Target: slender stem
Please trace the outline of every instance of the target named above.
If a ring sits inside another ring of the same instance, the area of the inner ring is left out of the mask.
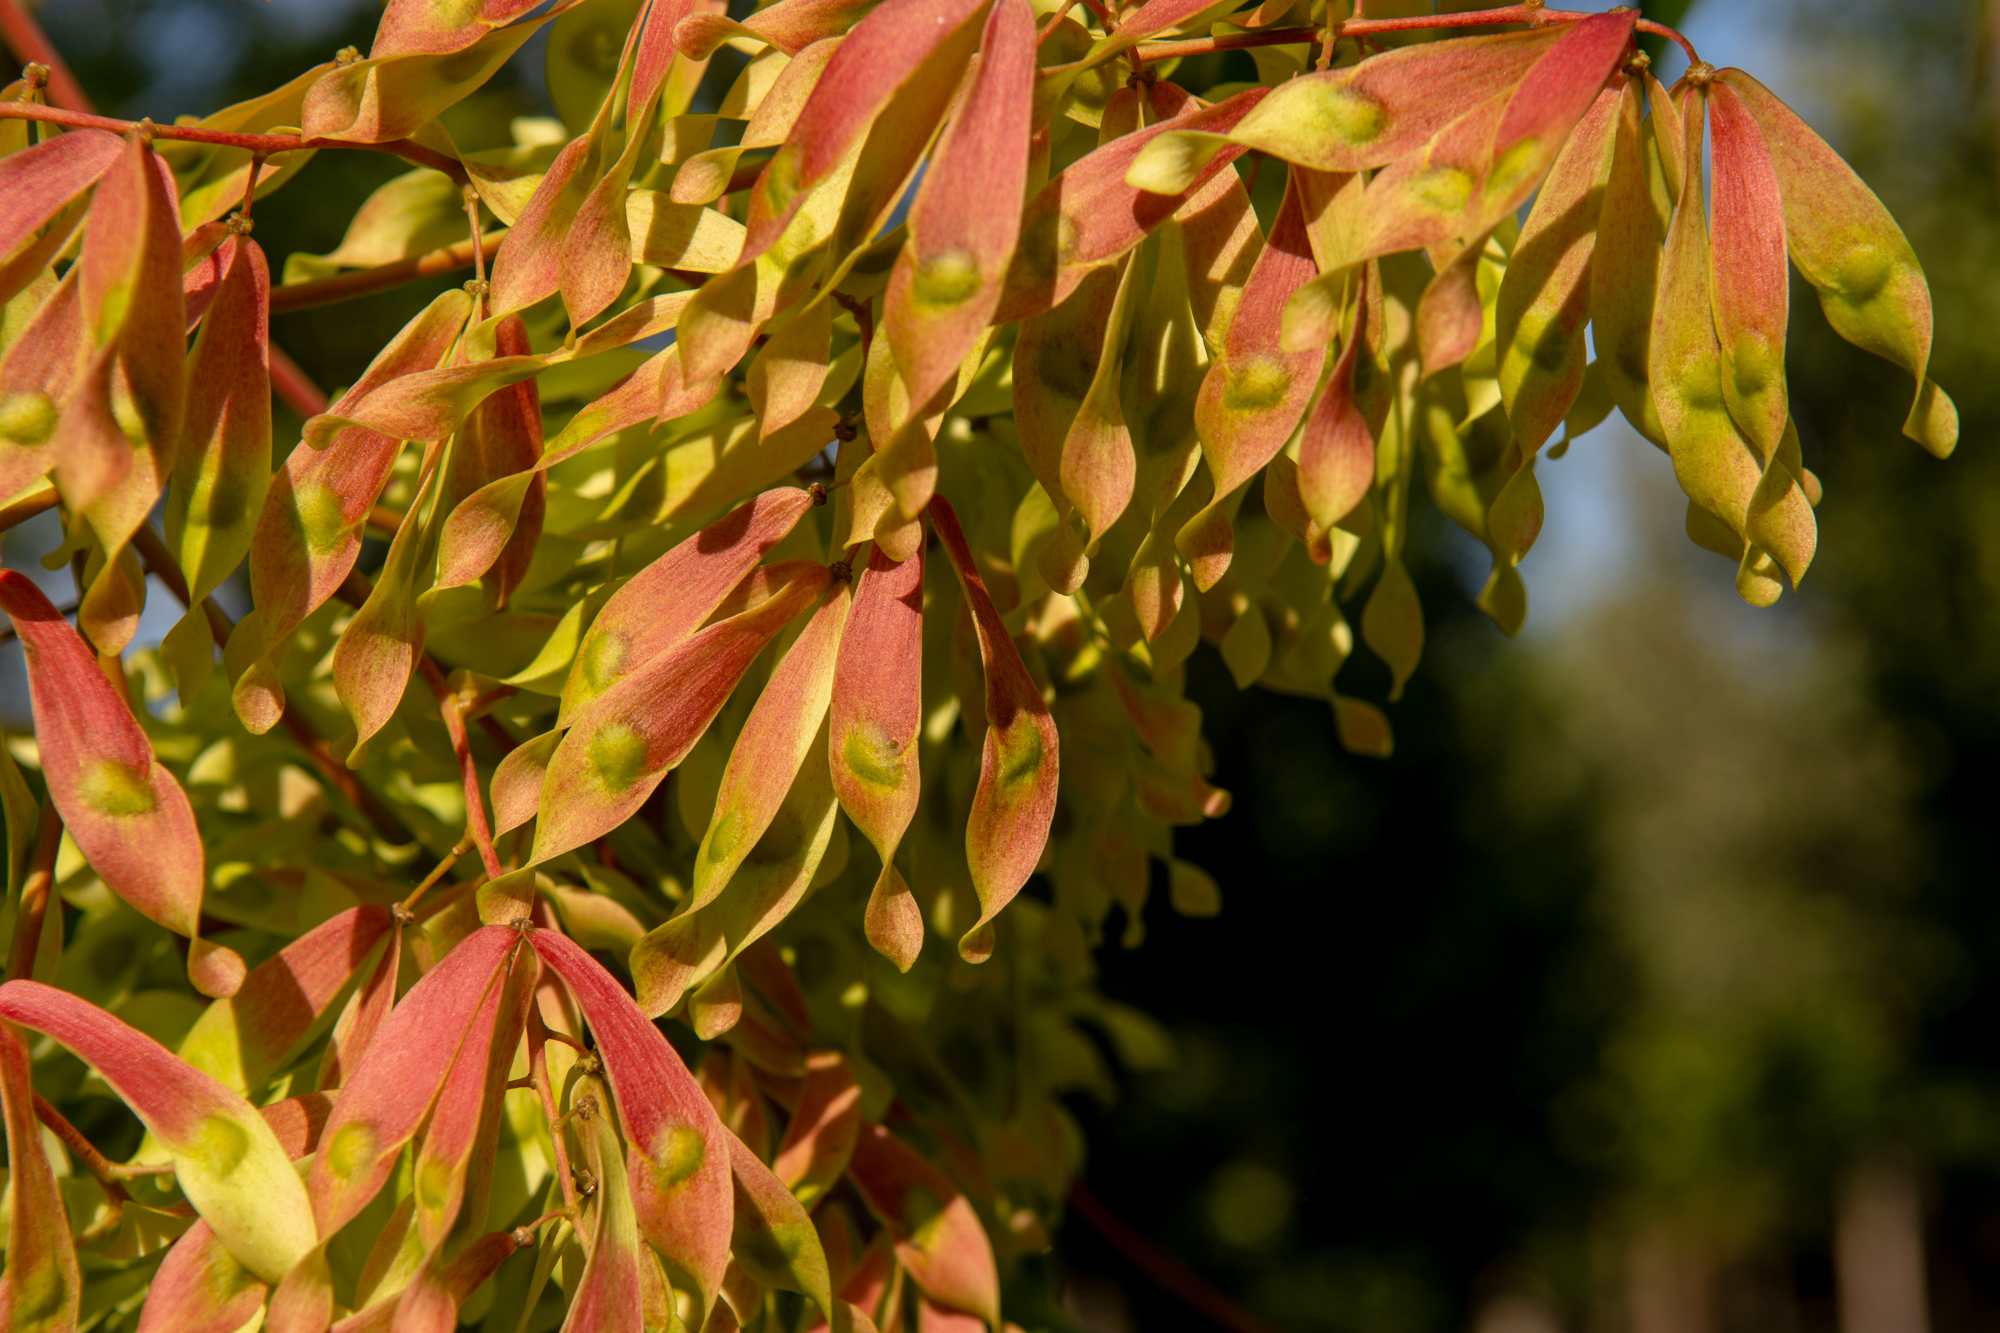
[[[526,1029],[532,1075],[551,1131],[556,1174],[568,1209],[578,1208],[579,1201],[563,1135],[559,1127],[561,1116],[547,1066],[546,1041],[556,1035],[546,1027],[536,1006],[530,1005]]]
[[[1232,1333],[1275,1333],[1272,1327],[1178,1262],[1111,1212],[1080,1180],[1072,1184],[1068,1196],[1069,1207],[1128,1260],[1163,1287]]]
[[[1672,27],[1642,18],[1634,25],[1638,31],[1667,38],[1680,47],[1686,55],[1691,65],[1702,63],[1699,56],[1689,39]]]
[[[467,823],[467,836],[476,844],[489,879],[498,879],[504,873],[495,850],[481,792],[477,767],[472,754],[460,697],[451,689],[445,674],[427,653],[418,657],[417,666],[435,697],[461,771]]]
[[[307,419],[328,411],[328,397],[281,347],[271,342],[268,357],[271,383],[274,391],[302,418]]]
[[[1102,0],[1083,0],[1084,4],[1100,22],[1107,33],[1114,33],[1117,28],[1116,18]]]
[[[486,279],[485,255],[481,245],[482,233],[480,222],[480,199],[476,188],[469,184],[462,191],[469,227],[469,237],[466,243],[471,249],[474,265],[474,279],[470,289],[475,295],[479,317],[483,320],[490,317],[489,286]]]
[[[271,309],[274,314],[324,305],[370,295],[416,281],[474,266],[475,249],[469,240],[454,245],[373,268],[363,269],[311,281],[272,288]],[[491,261],[506,233],[498,230],[481,237],[477,252],[483,260]]]
[[[462,185],[468,179],[462,165],[445,155],[406,139],[381,142],[353,142],[279,134],[261,134],[211,130],[195,126],[163,125],[151,122],[136,122],[82,112],[18,102],[0,102],[0,118],[28,119],[78,128],[93,128],[123,135],[147,125],[153,138],[241,149],[266,158],[282,153],[327,148],[378,151],[401,157],[412,164],[440,171]]]
[[[1587,12],[1550,9],[1525,4],[1480,11],[1377,19],[1354,18],[1324,31],[1317,28],[1285,28],[1184,41],[1141,44],[1133,55],[1142,62],[1272,45],[1303,44],[1324,40],[1325,36],[1362,38],[1377,33],[1524,23],[1538,26],[1578,22],[1596,15]],[[1691,63],[1700,61],[1694,47],[1683,34],[1665,25],[1641,18],[1635,25],[1638,31],[1663,36],[1675,42],[1686,52]]]
[[[436,885],[458,860],[472,845],[469,831],[421,882],[401,904],[405,910],[414,910],[416,904],[432,887]]]
[[[0,39],[23,63],[37,63],[47,68],[46,94],[58,106],[85,113],[94,111],[90,100],[55,47],[32,16],[15,0],[0,0]]]
[[[1223,51],[1277,45],[1308,44],[1322,40],[1322,29],[1305,27],[1292,27],[1223,35],[1209,38],[1140,44],[1133,54],[1142,63],[1180,57],[1186,57]]]
[[[23,885],[21,905],[6,971],[6,980],[13,981],[31,977],[54,880],[53,869],[60,845],[63,822],[52,801],[45,800],[41,808],[27,874]]]
[[[1050,15],[1037,37],[1037,45],[1045,43],[1054,32],[1068,12],[1080,0],[1063,0],[1062,4]]]

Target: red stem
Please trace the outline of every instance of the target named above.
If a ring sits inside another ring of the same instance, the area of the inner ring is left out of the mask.
[[[261,158],[304,149],[338,148],[388,152],[417,165],[441,171],[463,185],[468,179],[461,163],[407,139],[375,143],[353,142],[278,134],[254,134],[212,130],[197,127],[128,121],[86,113],[19,102],[0,102],[0,118],[18,118],[54,123],[73,128],[95,128],[123,135],[150,123],[153,138],[244,149]]]
[[[274,287],[271,293],[272,313],[288,312],[366,296],[418,280],[470,267],[473,263],[473,247],[470,240],[399,261],[299,283]],[[506,233],[496,231],[481,238],[480,253],[490,262]]]
[[[1335,31],[1338,37],[1362,37],[1377,33],[1522,23],[1540,25],[1577,22],[1595,15],[1586,12],[1557,10],[1523,4],[1482,11],[1376,19],[1356,18],[1337,25]],[[1288,28],[1185,41],[1142,44],[1134,54],[1142,62],[1271,45],[1303,44],[1321,40],[1323,30],[1310,28]],[[1693,64],[1700,59],[1690,41],[1675,29],[1641,18],[1635,25],[1639,31],[1666,37],[1681,47]]]
[[[86,114],[93,110],[92,103],[40,26],[15,0],[0,0],[0,38],[14,55],[26,63],[39,63],[47,69],[46,95],[58,106]]]
[[[328,397],[282,349],[274,343],[269,346],[269,369],[272,389],[304,420],[328,411]]]
[[[1079,1180],[1072,1184],[1067,1199],[1072,1210],[1126,1258],[1148,1276],[1231,1333],[1275,1333],[1272,1327],[1186,1268],[1116,1216]]]
[[[425,653],[417,658],[418,668],[435,697],[461,770],[468,831],[479,851],[489,879],[499,879],[504,872],[497,857],[481,794],[478,772],[473,758],[460,700],[451,689],[447,679],[437,664]]]

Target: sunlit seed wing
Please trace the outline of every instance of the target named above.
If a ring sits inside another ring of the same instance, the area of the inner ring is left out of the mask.
[[[354,143],[382,143],[411,137],[442,112],[463,100],[495,75],[512,55],[568,4],[558,3],[551,12],[486,33],[461,49],[439,53],[424,51],[376,55],[361,61],[329,68],[305,92],[300,121],[305,138]]]
[[[810,493],[794,487],[765,492],[684,540],[627,580],[603,607],[582,640],[564,694],[557,725],[568,725],[578,712],[626,676],[693,634],[765,555],[794,528],[813,503]]]
[[[149,1285],[139,1316],[138,1333],[234,1333],[258,1313],[270,1288],[235,1259],[205,1220],[197,1219],[171,1246]]]
[[[277,1282],[317,1245],[314,1218],[303,1184],[266,1122],[245,1099],[173,1056],[155,1041],[75,996],[36,982],[21,980],[0,985],[0,1017],[50,1036],[92,1067],[170,1153],[180,1190],[236,1258],[262,1281]]]
[[[1651,196],[1647,175],[1652,152],[1642,118],[1638,81],[1628,81],[1620,97],[1610,169],[1604,192],[1590,270],[1589,312],[1597,365],[1624,417],[1644,436],[1664,449],[1667,441],[1651,396],[1650,344],[1654,307],[1664,236]]]
[[[604,1106],[579,1128],[587,1165],[598,1186],[592,1195],[594,1216],[588,1256],[562,1327],[580,1333],[640,1333],[642,1326],[642,1253],[630,1175],[610,1107]],[[587,1080],[579,1090],[593,1086]]]
[[[269,273],[260,247],[247,239],[230,239],[215,253],[222,271],[190,359],[185,421],[163,516],[166,538],[176,554],[194,604],[162,647],[175,668],[183,702],[200,692],[213,666],[212,633],[200,603],[243,561],[271,476],[272,425],[268,359]]]
[[[505,1088],[526,1020],[539,967],[531,950],[518,953],[503,985],[492,987],[468,1026],[466,1036],[440,1090],[412,1173],[415,1227],[427,1250],[439,1251],[451,1234],[484,1231],[492,1183],[492,1166]]]
[[[416,605],[415,585],[428,552],[429,525],[407,518],[398,528],[367,597],[351,618],[335,644],[329,665],[337,695],[352,720],[355,738],[347,763],[356,768],[365,759],[367,742],[386,724],[400,703],[424,644],[426,625]],[[416,510],[435,504],[439,478],[433,471],[416,496]]]
[[[1197,586],[1207,590],[1227,567],[1230,537],[1223,500],[1264,466],[1286,443],[1312,397],[1328,349],[1320,344],[1298,352],[1284,352],[1281,337],[1285,308],[1294,293],[1318,274],[1305,224],[1298,183],[1288,179],[1285,196],[1267,242],[1257,259],[1217,357],[1204,376],[1195,410],[1195,422],[1214,485],[1214,500],[1182,528],[1176,544],[1193,561]]]
[[[815,42],[844,34],[877,5],[878,0],[779,0],[738,21],[719,13],[690,15],[680,21],[675,38],[680,47],[694,58],[706,58],[732,36],[749,36],[793,57]]]
[[[747,718],[723,774],[712,818],[696,853],[692,887],[686,911],[695,911],[716,898],[754,851],[763,860],[758,843],[769,829],[822,727],[834,685],[834,671],[851,600],[843,586],[821,606],[775,668]]]
[[[859,1112],[861,1091],[852,1067],[841,1053],[828,1051],[809,1055],[805,1077],[785,1133],[773,1159],[772,1172],[808,1207],[812,1207],[844,1174],[860,1128]]]
[[[922,916],[894,864],[895,854],[918,804],[920,781],[917,747],[921,726],[922,636],[924,557],[921,551],[899,564],[871,547],[866,571],[861,574],[837,661],[830,706],[829,759],[833,788],[843,808],[875,849],[883,866],[865,915],[870,940],[907,971],[922,940]]]
[[[961,27],[976,20],[985,13],[986,0],[885,0],[852,28],[842,40],[804,106],[790,136],[762,172],[751,191],[745,245],[739,264],[749,263],[775,243],[809,194],[831,174],[839,161],[867,129],[874,117],[935,49]]]
[[[1711,294],[1716,330],[1723,361],[1722,389],[1733,420],[1760,456],[1769,459],[1778,452],[1789,415],[1784,366],[1788,297],[1785,218],[1779,183],[1768,144],[1742,98],[1727,83],[1715,82],[1707,90],[1712,153]]]
[[[648,934],[632,949],[630,965],[642,1007],[653,1013],[671,1012],[694,987],[688,1015],[698,1035],[707,1041],[735,1027],[743,1014],[732,969],[738,957],[784,919],[809,891],[831,843],[838,810],[829,774],[820,757],[826,750],[827,727],[818,725],[807,739],[806,752],[790,771],[789,784],[754,845],[750,847],[717,898],[680,914]],[[842,616],[846,590],[842,587],[814,618]]]
[[[360,426],[346,426],[332,433],[319,449],[302,442],[274,476],[259,517],[248,563],[253,596],[267,643],[276,646],[329,597],[353,568],[361,547],[360,528],[386,482],[403,440]],[[435,367],[459,336],[474,306],[466,293],[454,290],[440,295],[384,348],[360,379],[330,410],[333,416],[395,378]]]
[[[476,0],[473,4],[440,5],[431,0],[391,0],[382,17],[369,53],[376,57],[413,53],[441,54],[461,50],[536,7],[536,0]]]
[[[136,631],[139,598],[116,558],[132,534],[146,520],[174,466],[184,410],[186,351],[178,196],[170,169],[136,130],[104,174],[93,196],[80,258],[82,317],[95,350],[49,443],[58,486],[71,510],[80,510],[110,557],[83,597],[78,620],[95,644],[108,653],[122,651]]]
[[[1171,131],[1147,145],[1131,170],[1151,188],[1182,187],[1225,144],[1254,149],[1314,170],[1348,172],[1382,167],[1419,148],[1466,106],[1505,93],[1517,85],[1562,33],[1553,27],[1538,31],[1430,42],[1387,51],[1352,66],[1308,74],[1284,83],[1225,134]]]
[[[12,1029],[0,1024],[0,1110],[3,1114],[9,1170],[7,1186],[9,1229],[4,1271],[0,1273],[0,1317],[9,1329],[29,1333],[55,1333],[75,1329],[82,1293],[81,1274],[63,1198],[42,1142],[42,1127],[35,1114],[29,1053]]]
[[[315,1086],[322,1092],[339,1088],[365,1057],[396,998],[404,931],[398,924],[380,958],[361,986],[352,994],[333,1027],[318,1072]]]
[[[1305,422],[1300,443],[1297,472],[1297,491],[1310,517],[1322,529],[1329,530],[1363,501],[1376,478],[1376,438],[1356,394],[1356,368],[1366,351],[1366,315],[1359,316],[1333,370]],[[1364,311],[1367,303],[1357,294],[1357,306]]]
[[[1026,179],[1035,60],[1035,21],[1027,0],[997,0],[988,16],[978,67],[966,99],[936,147],[908,220],[909,240],[899,254],[884,299],[883,328],[913,404],[923,404],[954,375],[992,317],[1019,232]]]
[[[511,531],[487,570],[491,572],[503,607],[524,575],[540,535],[545,508],[546,477],[535,468],[543,453],[542,413],[536,383],[531,379],[499,389],[462,423],[451,451],[443,498],[446,514],[456,514],[465,500],[491,482],[522,473],[531,474]],[[498,319],[495,331],[496,356],[503,358],[530,354],[527,328],[517,314]]]
[[[1113,139],[1071,166],[1036,194],[1022,217],[1017,249],[995,319],[1005,323],[1062,304],[1091,270],[1114,261],[1140,243],[1151,230],[1183,208],[1242,151],[1231,147],[1219,152],[1182,190],[1164,194],[1150,193],[1126,181],[1127,172],[1143,147],[1159,134],[1174,127],[1219,131],[1229,129],[1267,94],[1261,87],[1247,90],[1211,107],[1199,108],[1181,91],[1163,83],[1154,88],[1152,103],[1162,122]]]
[[[1949,398],[1927,376],[1931,337],[1931,301],[1924,274],[1906,237],[1876,196],[1810,127],[1751,76],[1736,68],[1719,72],[1718,81],[1744,101],[1769,144],[1785,211],[1785,235],[1792,262],[1818,292],[1823,313],[1841,337],[1906,369],[1917,381],[1917,393],[1903,432],[1934,454],[1948,456],[1957,441],[1957,413]]]
[[[488,926],[474,932],[422,976],[386,1018],[375,1042],[342,1087],[308,1177],[314,1212],[323,1234],[330,1236],[354,1217],[385,1184],[405,1146],[429,1114],[476,1013],[501,983],[502,969],[519,936],[502,926]]]
[[[991,1244],[970,1203],[947,1176],[881,1125],[863,1125],[847,1173],[868,1207],[890,1232],[898,1261],[931,1299],[948,1308],[974,1314],[997,1326],[999,1315],[998,1277]]]
[[[933,528],[953,565],[972,616],[984,670],[986,730],[979,778],[967,827],[965,852],[982,914],[961,937],[959,950],[970,961],[984,961],[993,947],[992,921],[1022,887],[1039,862],[1055,811],[1058,781],[1058,735],[1050,714],[987,590],[954,511],[938,496],[929,510]]]
[[[358,971],[376,959],[378,943],[392,934],[392,916],[383,906],[361,905],[334,915],[249,972],[234,996],[213,1002],[184,1037],[178,1051],[180,1058],[245,1097],[261,1094],[273,1072],[316,1031],[335,999],[348,990]]]
[[[764,1286],[800,1292],[826,1312],[832,1309],[832,1292],[827,1260],[818,1234],[803,1204],[741,1140],[725,1129],[723,1133],[729,1150],[734,1193],[733,1260],[744,1272]]]
[[[1768,462],[1740,432],[1730,412],[1722,383],[1724,371],[1710,292],[1712,270],[1702,171],[1707,88],[1696,88],[1681,107],[1684,136],[1683,184],[1661,268],[1650,352],[1653,397],[1681,486],[1695,504],[1739,537],[1748,537],[1752,502]],[[1804,525],[1763,525],[1790,529],[1782,548],[1769,551],[1796,585],[1811,557],[1811,516],[1802,494],[1796,495]],[[1738,588],[1753,600],[1768,601],[1777,591],[1746,583],[1759,553],[1747,550]]]
[[[1499,390],[1522,450],[1532,456],[1560,424],[1581,389],[1585,367],[1584,325],[1590,314],[1591,266],[1601,209],[1626,92],[1624,87],[1604,89],[1572,132],[1552,166],[1512,252],[1499,290],[1496,319]]]
[[[228,995],[242,982],[244,964],[234,952],[199,940],[198,927],[204,883],[204,852],[192,809],[178,781],[158,762],[144,730],[102,672],[93,653],[25,575],[0,570],[0,607],[11,619],[26,656],[30,691],[45,779],[68,832],[107,887],[152,920],[191,940],[189,975],[206,994]]]
[[[448,1333],[457,1326],[459,1308],[503,1263],[521,1248],[522,1230],[512,1229],[477,1236],[450,1258],[440,1254],[431,1254],[400,1293],[333,1324],[328,1333],[398,1333],[406,1329],[419,1333]]]
[[[110,167],[122,145],[117,136],[98,130],[84,129],[65,133],[0,159],[0,259],[5,259],[5,281],[0,281],[0,300],[12,299],[54,256],[31,242],[37,233],[48,227]],[[56,239],[60,245],[67,231]]]
[[[722,1285],[733,1226],[733,1186],[723,1128],[702,1091],[666,1039],[604,969],[565,936],[538,929],[528,935],[541,960],[564,980],[591,1028],[631,1149],[628,1168],[639,1231],[669,1265],[672,1275],[691,1281],[705,1311]]]
[[[721,620],[645,662],[570,718],[571,727],[550,757],[544,782],[532,860],[539,862],[594,839],[623,823],[697,742],[753,660],[786,624],[810,607],[826,589],[830,575],[822,565],[806,567],[761,604]]]
[[[460,586],[480,578],[500,560],[519,525],[527,519],[531,495],[544,486],[546,470],[568,460],[608,435],[653,417],[665,420],[691,413],[710,402],[721,384],[717,378],[691,385],[682,378],[678,345],[657,354],[578,412],[546,446],[533,468],[490,481],[460,501],[448,516],[440,532],[437,589]]]

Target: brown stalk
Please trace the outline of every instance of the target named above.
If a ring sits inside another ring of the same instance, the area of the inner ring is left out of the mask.
[[[328,411],[328,397],[282,348],[273,343],[269,345],[269,372],[273,390],[302,418],[307,419]]]
[[[1481,11],[1377,19],[1355,18],[1328,28],[1290,28],[1173,42],[1141,43],[1133,53],[1135,59],[1144,62],[1271,45],[1303,44],[1344,37],[1362,38],[1376,33],[1524,23],[1536,26],[1578,22],[1595,15],[1588,12],[1547,9],[1538,4],[1522,4]],[[1638,31],[1669,38],[1682,48],[1692,64],[1700,61],[1692,43],[1676,29],[1642,18],[1635,25]]]
[[[461,185],[469,180],[461,163],[407,139],[374,143],[354,142],[280,134],[260,134],[210,130],[194,126],[162,125],[151,122],[134,122],[82,112],[18,102],[0,103],[0,117],[34,120],[76,128],[93,128],[124,135],[145,125],[154,138],[245,149],[261,158],[308,149],[354,149],[389,153],[415,165],[441,171]]]
[[[444,248],[372,268],[362,269],[301,283],[275,287],[271,292],[271,309],[274,314],[315,307],[379,293],[418,280],[461,270],[474,265],[474,249],[469,239]],[[490,262],[506,233],[499,230],[482,236],[478,254]]]
[[[497,857],[480,789],[477,769],[471,751],[462,702],[437,664],[426,654],[419,654],[416,664],[435,697],[461,771],[466,806],[467,836],[477,845],[488,879],[499,879],[504,872]]]
[[[51,800],[45,799],[41,807],[32,851],[22,893],[20,909],[5,976],[8,981],[30,979],[54,881],[53,868],[60,846],[63,823]]]
[[[1067,1199],[1072,1210],[1136,1267],[1168,1291],[1181,1298],[1219,1326],[1234,1333],[1276,1333],[1275,1329],[1182,1265],[1110,1211],[1079,1179],[1071,1185]]]

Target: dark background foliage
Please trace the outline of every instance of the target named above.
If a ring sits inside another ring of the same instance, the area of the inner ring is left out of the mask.
[[[1431,628],[1425,665],[1394,713],[1398,751],[1387,763],[1345,756],[1323,704],[1235,689],[1206,650],[1191,669],[1231,814],[1181,836],[1180,851],[1220,879],[1227,907],[1210,921],[1175,917],[1156,888],[1140,948],[1102,947],[1103,988],[1164,1022],[1179,1051],[1173,1070],[1127,1076],[1115,1101],[1077,1101],[1091,1143],[1087,1185],[1132,1226],[1278,1327],[1384,1333],[1499,1325],[1495,1297],[1526,1294],[1547,1328],[1615,1323],[1619,1237],[1668,1216],[1714,1242],[1724,1330],[1834,1328],[1829,1240],[1837,1182],[1849,1162],[1886,1147],[1918,1161],[1927,1189],[1933,1325],[1943,1332],[2000,1325],[2000,904],[1992,801],[2000,735],[2000,463],[1990,448],[2000,393],[1989,333],[2000,307],[1992,97],[1966,53],[1985,38],[1971,0],[1905,6],[1763,3],[1734,13],[1712,0],[1693,16],[1718,63],[1750,60],[1725,45],[1753,29],[1786,66],[1771,77],[1852,159],[1909,229],[1938,295],[1937,374],[1964,413],[1960,454],[1942,466],[1896,435],[1908,389],[1895,372],[1832,338],[1803,287],[1794,294],[1792,397],[1809,464],[1826,480],[1820,555],[1804,593],[1763,614],[1733,604],[1723,565],[1685,547],[1665,461],[1621,427],[1605,427],[1547,469],[1551,531],[1524,569],[1541,604],[1524,640],[1509,644],[1470,605],[1483,571],[1440,517],[1424,512],[1417,569]],[[199,114],[263,90],[373,31],[374,6],[308,0],[52,0],[40,15],[102,111],[121,116]],[[332,250],[359,199],[402,168],[386,156],[326,153],[257,210],[258,236],[272,255]],[[1057,1238],[1074,1314],[1094,1329],[1201,1327],[1201,1319],[1075,1218]],[[335,309],[280,317],[273,336],[326,387],[344,384],[433,288],[411,287]],[[465,147],[519,115],[547,114],[535,44],[451,121]],[[1378,698],[1386,681],[1361,654],[1342,685]]]

